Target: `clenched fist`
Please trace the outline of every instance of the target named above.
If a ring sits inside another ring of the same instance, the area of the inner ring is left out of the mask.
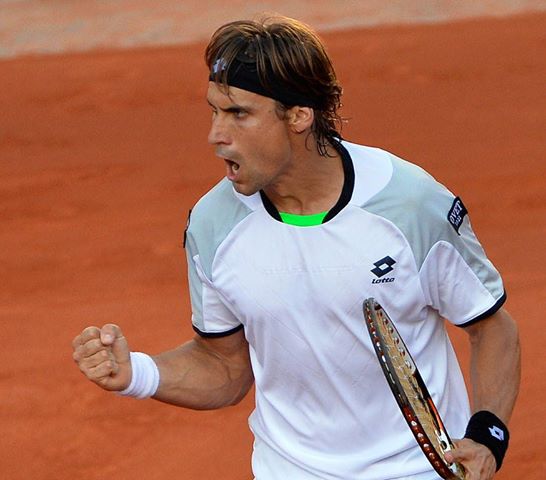
[[[89,327],[83,330],[81,334],[75,337],[72,343],[74,360],[83,374],[90,380],[106,390],[113,391],[122,391],[130,384],[132,374],[128,344],[118,325],[108,324],[101,328],[95,327]]]

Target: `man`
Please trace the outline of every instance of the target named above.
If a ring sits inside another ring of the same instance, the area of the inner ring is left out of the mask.
[[[488,259],[473,233],[463,203],[421,169],[379,149],[361,146],[342,140],[337,130],[341,91],[331,63],[319,39],[307,26],[288,18],[274,18],[259,22],[243,21],[224,25],[213,36],[205,54],[210,73],[207,99],[213,113],[209,141],[225,164],[226,177],[197,203],[191,216],[185,244],[188,260],[194,339],[168,352],[153,357],[130,350],[119,326],[89,327],[74,339],[74,358],[85,375],[104,389],[139,398],[151,398],[192,409],[213,409],[238,403],[256,382],[256,407],[249,422],[255,437],[252,465],[256,480],[293,479],[404,479],[425,480],[439,478],[420,450],[403,419],[383,377],[363,325],[362,301],[369,296],[379,300],[396,322],[453,437],[462,438],[447,458],[465,465],[468,480],[491,479],[502,462],[508,443],[507,424],[517,395],[519,380],[519,345],[516,324],[502,306],[506,297],[500,276]],[[471,342],[472,414],[462,376],[445,329],[443,317],[466,330]]]

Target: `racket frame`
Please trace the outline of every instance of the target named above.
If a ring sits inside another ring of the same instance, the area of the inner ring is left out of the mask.
[[[383,308],[375,299],[370,297],[364,301],[363,308],[365,323],[382,370],[406,422],[427,459],[442,478],[448,480],[465,480],[464,468],[458,463],[448,464],[444,457],[444,453],[454,448],[440,415],[409,351],[391,319]],[[394,342],[393,347],[397,349],[404,359],[405,365],[410,372],[406,378],[413,387],[413,394],[417,394],[432,424],[433,432],[428,432],[421,421],[418,413],[412,404],[398,374],[389,352],[388,341],[385,337],[385,333],[391,336]],[[434,436],[439,448],[435,448]]]

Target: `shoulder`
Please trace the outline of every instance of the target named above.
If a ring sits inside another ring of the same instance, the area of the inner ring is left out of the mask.
[[[191,210],[186,231],[186,248],[192,256],[199,254],[203,262],[210,267],[217,249],[235,227],[253,211],[250,200],[244,201],[233,189],[232,185],[227,179],[223,179],[200,199]]]
[[[210,214],[214,214],[219,208],[220,204],[231,203],[235,201],[235,195],[231,183],[226,179],[224,178],[214,186],[197,201],[192,210],[196,214],[203,216],[206,216]]]
[[[364,210],[388,221],[402,233],[412,248],[420,264],[433,244],[443,240],[459,244],[458,232],[450,220],[450,213],[459,200],[452,192],[421,167],[403,159],[394,154],[378,148],[354,146],[349,146],[348,150],[351,154],[355,168],[355,197],[359,199],[357,205]]]
[[[393,154],[389,154],[390,160],[392,164],[392,177],[382,193],[385,198],[398,198],[399,202],[403,202],[403,209],[410,212],[418,216],[425,215],[435,215],[439,214],[444,218],[455,197],[447,187],[438,181],[430,174],[420,166],[400,158]],[[379,195],[377,200],[382,201]]]
[[[236,193],[231,184],[227,179],[223,179],[204,195],[200,198],[191,211],[190,223],[187,231],[195,233],[202,230],[219,229],[233,225],[249,214],[253,210],[248,206],[248,202],[243,202]]]
[[[449,190],[420,166],[405,160],[390,152],[380,148],[360,145],[343,142],[352,159],[355,172],[355,188],[352,202],[364,208],[383,209],[402,209],[406,212],[413,210],[423,212],[423,207],[435,205],[440,198],[440,204],[448,204],[453,201],[454,197]]]

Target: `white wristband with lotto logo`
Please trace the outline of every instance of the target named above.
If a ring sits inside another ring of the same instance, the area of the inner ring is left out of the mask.
[[[153,359],[147,354],[140,352],[130,352],[130,356],[132,371],[132,377],[129,386],[124,390],[117,392],[119,395],[132,397],[140,399],[144,399],[149,398],[155,394],[158,388],[160,379],[159,369]]]

